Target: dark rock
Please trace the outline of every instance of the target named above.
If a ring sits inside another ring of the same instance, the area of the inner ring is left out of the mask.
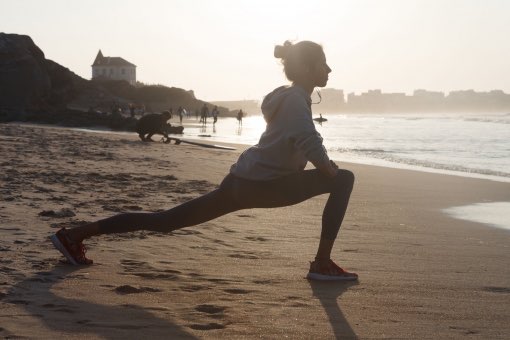
[[[86,86],[87,81],[73,73],[68,69],[50,60],[46,59],[42,50],[37,47],[29,36],[23,35],[0,33],[0,121],[21,120],[31,120],[32,116],[26,113],[52,112],[65,107],[78,93],[80,88]]]
[[[0,33],[0,107],[9,109],[39,109],[44,102],[50,98],[51,92],[51,80],[46,68],[46,60],[43,53],[33,42],[29,36],[21,35]]]

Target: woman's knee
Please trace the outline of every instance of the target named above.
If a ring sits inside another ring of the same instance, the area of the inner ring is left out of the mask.
[[[342,169],[337,169],[337,174],[335,178],[335,184],[343,188],[348,187],[352,189],[353,186],[355,181],[355,177],[354,173],[348,170]]]

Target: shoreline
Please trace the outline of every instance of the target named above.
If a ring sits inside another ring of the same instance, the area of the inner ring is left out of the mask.
[[[432,173],[470,178],[487,180],[504,183],[510,183],[510,177],[505,177],[472,172],[465,172],[452,170],[399,163],[373,158],[360,158],[354,159],[350,156],[347,156],[347,160],[332,158],[335,161],[346,163],[360,164],[374,166],[396,169],[401,169],[413,171]],[[198,136],[194,136],[170,135],[171,137],[188,140],[196,142],[204,142],[207,144],[216,144],[220,143],[230,147],[240,146],[242,148],[253,146],[250,144],[231,142],[213,141],[206,138],[201,138]],[[65,128],[69,129],[94,133],[111,133],[121,135],[136,135],[136,132],[118,131],[114,131],[105,129],[81,128],[55,126],[53,127]],[[15,123],[18,124],[38,126],[40,124],[33,124]],[[53,126],[41,124],[40,126]],[[188,124],[182,124],[186,128]]]
[[[170,234],[143,232],[103,236],[86,241],[88,253],[96,262],[90,267],[73,267],[60,263],[61,257],[46,238],[62,226],[70,227],[125,211],[155,211],[169,208],[213,189],[220,183],[241,150],[227,151],[160,143],[141,143],[136,136],[98,135],[66,129],[54,129],[38,126],[0,125],[0,140],[4,157],[0,189],[3,201],[0,205],[0,304],[1,336],[43,338],[66,337],[109,338],[132,337],[166,338],[327,338],[451,338],[504,339],[510,332],[509,320],[510,235],[508,231],[450,217],[441,209],[481,202],[510,201],[510,184],[485,180],[349,163],[340,163],[357,176],[348,211],[333,251],[333,258],[342,266],[359,274],[361,280],[354,284],[311,283],[304,278],[318,244],[322,210],[328,195],[322,195],[297,205],[283,208],[242,210],[203,224]],[[43,211],[62,212],[66,207],[76,215],[65,217],[38,215]]]

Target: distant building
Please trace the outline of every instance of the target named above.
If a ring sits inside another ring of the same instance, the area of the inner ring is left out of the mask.
[[[312,96],[312,102],[319,102],[313,106],[313,111],[316,113],[334,113],[342,111],[345,104],[344,94],[343,90],[330,88],[324,88],[320,90],[321,97],[319,98],[315,97],[315,95]]]
[[[92,65],[92,79],[102,79],[123,80],[128,81],[131,85],[135,85],[136,81],[136,65],[135,65],[120,57],[104,57],[100,49]]]

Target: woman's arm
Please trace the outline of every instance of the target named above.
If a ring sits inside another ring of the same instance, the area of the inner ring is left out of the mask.
[[[330,160],[331,161],[326,162],[316,165],[316,168],[320,170],[322,173],[328,177],[332,178],[336,176],[338,167],[334,162]]]
[[[288,113],[287,118],[287,133],[289,138],[296,148],[302,151],[308,161],[309,161],[318,169],[328,177],[332,177],[336,176],[338,167],[330,160],[323,145],[323,139],[317,131],[313,122],[310,107],[305,98],[301,96],[293,96],[288,98],[284,105],[284,111]]]

